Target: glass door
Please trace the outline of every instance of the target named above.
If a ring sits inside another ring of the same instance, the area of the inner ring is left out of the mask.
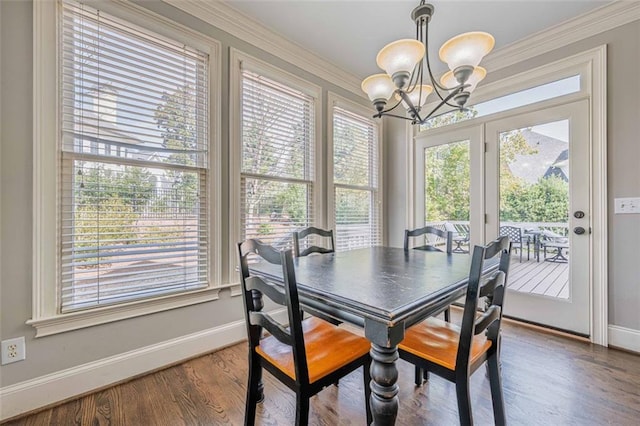
[[[507,234],[513,243],[512,260],[509,274],[506,315],[588,336],[590,332],[590,255],[590,216],[588,103],[587,100],[492,121],[486,124],[486,205],[487,217],[486,232],[488,239]]]
[[[420,137],[416,139],[415,223],[414,227],[430,225],[453,233],[453,252],[459,254],[469,253],[469,247],[482,242],[484,233],[481,213],[482,195],[481,175],[482,161],[482,145],[480,128],[476,127],[451,131],[430,133],[428,137]]]

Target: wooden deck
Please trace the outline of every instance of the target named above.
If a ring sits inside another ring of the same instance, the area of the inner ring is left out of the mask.
[[[508,288],[522,292],[545,295],[547,296],[565,299],[569,299],[569,270],[568,263],[562,263],[543,261],[538,262],[533,259],[527,261],[524,257],[522,262],[519,261],[519,256],[512,254],[512,260],[509,273]]]

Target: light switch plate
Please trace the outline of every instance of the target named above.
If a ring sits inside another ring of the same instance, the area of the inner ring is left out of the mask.
[[[615,198],[615,207],[614,214],[640,214],[640,198]]]

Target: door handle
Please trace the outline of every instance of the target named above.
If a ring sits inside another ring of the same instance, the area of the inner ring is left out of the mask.
[[[586,232],[585,228],[579,226],[574,228],[574,233],[578,235],[581,235],[585,233]]]

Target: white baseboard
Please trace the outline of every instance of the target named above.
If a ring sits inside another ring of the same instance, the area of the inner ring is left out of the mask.
[[[608,326],[608,339],[609,345],[619,348],[640,353],[640,330],[631,329],[613,325]]]
[[[98,389],[163,367],[202,354],[214,351],[246,339],[246,330],[244,320],[240,320],[138,349],[49,374],[12,385],[0,388],[0,421]],[[275,318],[286,323],[286,309],[272,312]]]

